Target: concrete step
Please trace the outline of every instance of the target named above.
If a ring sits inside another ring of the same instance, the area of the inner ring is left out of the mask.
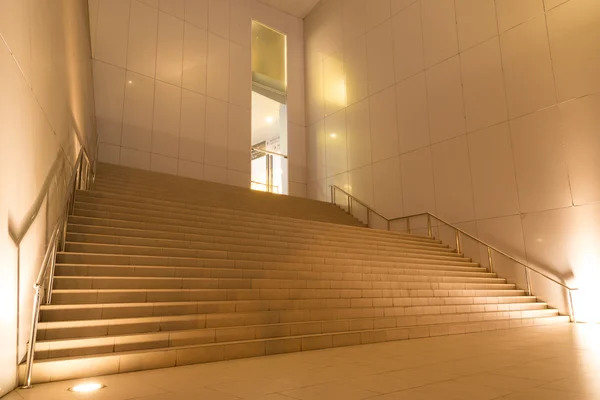
[[[126,318],[163,318],[177,316],[186,316],[193,318],[195,324],[197,319],[194,315],[213,315],[203,320],[210,320],[209,326],[229,326],[241,322],[225,314],[244,314],[239,318],[248,319],[248,313],[262,313],[261,316],[271,318],[270,321],[295,322],[333,319],[337,318],[383,317],[425,314],[451,314],[459,312],[507,311],[523,309],[534,309],[547,308],[545,303],[538,302],[534,296],[486,296],[484,297],[453,297],[393,298],[323,299],[316,301],[295,300],[291,301],[275,300],[201,301],[151,303],[123,303],[44,305],[41,309],[41,322],[47,323],[46,327],[63,327],[72,328],[74,325],[66,322],[76,322],[76,327],[88,327],[87,321],[111,320],[112,327],[121,323],[130,323]],[[184,326],[179,329],[189,329]],[[259,323],[252,319],[254,324]]]
[[[137,256],[102,254],[59,252],[57,258],[57,264],[84,265],[97,265],[112,266],[118,268],[125,265],[137,267],[160,267],[221,268],[245,270],[249,269],[303,272],[319,272],[323,278],[342,279],[345,273],[362,273],[375,280],[382,280],[376,276],[382,274],[392,274],[415,273],[423,275],[456,272],[485,274],[487,270],[476,263],[464,263],[464,265],[447,265],[438,263],[390,262],[330,259],[328,264],[321,262],[311,263],[307,262],[259,261],[220,259],[202,259],[194,258]],[[246,276],[251,277],[250,273],[246,271]]]
[[[366,331],[377,329],[404,328],[484,321],[541,318],[553,317],[558,315],[557,311],[552,309],[535,310],[501,311],[462,313],[446,315],[425,315],[394,317],[366,318],[358,319],[310,322],[276,323],[252,325],[181,330],[134,334],[93,336],[77,339],[41,340],[36,343],[36,359],[54,358],[102,354],[193,345],[272,338],[282,338],[306,335]]]
[[[267,203],[273,205],[286,205],[291,204],[310,209],[326,209],[331,204],[306,198],[276,195],[269,193],[251,190],[247,188],[234,187],[227,185],[216,186],[210,182],[197,181],[197,185],[188,185],[174,184],[168,181],[157,181],[138,179],[127,177],[106,177],[98,175],[94,183],[94,187],[101,187],[104,189],[109,189],[144,192],[148,191],[159,194],[201,197],[201,201],[217,199],[226,201],[230,198],[243,198],[245,202],[251,204],[254,202]]]
[[[180,203],[179,207],[172,205],[157,205],[140,202],[138,207],[129,203],[136,203],[135,198],[131,198],[127,201],[109,199],[111,204],[107,204],[107,199],[89,197],[79,194],[76,198],[76,207],[84,209],[100,211],[127,212],[141,215],[171,217],[182,219],[202,220],[210,222],[219,222],[228,221],[235,225],[244,225],[244,223],[256,223],[268,226],[281,226],[285,227],[296,226],[317,228],[323,231],[332,230],[346,232],[356,232],[359,228],[355,226],[319,221],[311,221],[295,218],[272,216],[263,214],[221,209],[210,207],[200,207],[194,204]],[[396,234],[385,231],[373,231],[376,235],[390,237],[405,236],[413,239],[418,236],[410,236],[406,234]]]
[[[213,194],[222,195],[223,193],[228,194],[243,195],[265,201],[278,202],[281,196],[276,194],[254,191],[247,188],[221,184],[199,180],[191,180],[173,179],[169,176],[144,176],[119,172],[114,174],[98,172],[95,183],[115,184],[120,184],[125,187],[130,186],[142,186],[154,189],[162,189],[185,190],[189,192],[202,192],[208,195]],[[320,202],[310,199],[305,198],[293,197],[291,201],[306,204],[319,204]]]
[[[54,280],[54,289],[295,289],[304,290],[308,298],[311,289],[318,289],[324,285],[333,289],[336,285],[343,286],[352,284],[361,288],[365,286],[371,286],[371,282],[358,280],[354,281],[321,280],[317,281],[310,281],[298,279],[278,279],[260,278],[256,279],[232,278],[158,277],[105,277],[83,276],[56,276]],[[449,283],[427,282],[399,282],[390,282],[386,286],[391,289],[460,290],[491,290],[514,289],[515,285],[502,282],[483,282],[471,283],[459,282]],[[311,288],[312,284],[318,288]],[[344,285],[339,284],[344,281]]]
[[[143,185],[161,188],[167,187],[176,189],[183,188],[187,190],[199,190],[207,194],[220,193],[251,195],[264,201],[280,201],[282,196],[263,192],[251,191],[245,188],[192,179],[175,177],[163,174],[159,174],[152,172],[120,169],[111,171],[98,168],[98,173],[96,177],[96,182],[117,183],[125,185]],[[296,203],[311,204],[318,204],[322,203],[311,199],[286,196],[286,202],[292,201]]]
[[[343,252],[374,255],[387,252],[393,253],[400,249],[421,250],[425,252],[455,253],[455,251],[443,245],[435,243],[427,244],[408,242],[401,242],[395,245],[379,244],[370,244],[364,243],[359,246],[342,241],[307,239],[301,239],[294,237],[287,237],[283,235],[265,235],[247,234],[223,230],[213,230],[211,235],[172,232],[150,229],[115,228],[103,226],[75,224],[71,223],[68,227],[68,236],[78,234],[87,234],[135,238],[160,239],[230,245],[253,246],[265,246],[278,249],[288,249]]]
[[[379,247],[410,246],[442,248],[446,246],[437,241],[426,242],[419,240],[413,240],[406,238],[390,239],[386,238],[355,235],[338,235],[315,232],[303,229],[280,231],[275,232],[271,229],[260,227],[232,227],[221,224],[205,223],[201,224],[189,223],[182,225],[173,224],[171,220],[160,223],[156,222],[147,222],[129,219],[114,218],[110,219],[104,218],[77,216],[71,215],[68,220],[72,224],[94,226],[102,226],[108,228],[120,228],[167,232],[173,234],[217,235],[230,237],[247,238],[249,234],[259,239],[272,236],[276,234],[280,236],[283,242],[321,243],[325,244],[342,242],[359,247],[371,248],[375,246]]]
[[[393,251],[374,250],[370,251],[349,251],[343,248],[325,247],[319,250],[313,249],[282,248],[270,246],[266,243],[259,243],[250,245],[234,244],[227,244],[189,240],[158,239],[153,238],[75,233],[69,233],[66,240],[71,243],[105,245],[148,247],[168,249],[205,250],[239,253],[267,254],[283,256],[330,257],[359,260],[376,260],[380,257],[411,257],[435,260],[456,260],[461,258],[458,254],[444,250],[428,249],[399,248]]]
[[[402,297],[471,297],[520,296],[525,295],[525,291],[518,289],[455,289],[451,290],[441,289],[342,289],[243,289],[67,289],[53,290],[53,304],[89,304],[135,302],[166,302],[199,301],[248,300],[303,300],[307,302],[322,303],[328,299],[375,298]],[[307,299],[306,291],[312,293],[314,290],[314,299]]]
[[[154,199],[165,201],[176,201],[211,207],[224,208],[240,211],[258,212],[274,216],[306,219],[305,216],[310,216],[312,221],[320,221],[330,219],[340,220],[356,226],[355,220],[341,210],[331,203],[284,196],[277,196],[273,197],[247,190],[241,192],[219,191],[211,191],[204,189],[184,189],[172,187],[160,187],[123,181],[107,182],[97,179],[92,189],[94,191],[115,194],[135,196],[146,196],[150,193]],[[275,213],[264,212],[265,206],[269,206]],[[311,218],[315,216],[321,217],[318,219]],[[304,214],[298,214],[299,210]]]
[[[197,191],[193,190],[186,190],[146,188],[137,188],[130,183],[117,183],[113,185],[109,184],[95,183],[92,190],[129,196],[140,196],[169,201],[179,201],[200,204],[207,206],[220,207],[271,215],[284,216],[315,221],[332,222],[341,223],[345,225],[363,226],[365,225],[339,208],[335,209],[334,204],[324,203],[310,203],[294,201],[285,195],[285,201],[270,199],[256,193],[228,193],[210,192],[206,190]]]
[[[276,269],[286,271],[306,271],[321,272],[323,277],[330,276],[341,276],[345,273],[364,273],[368,274],[395,273],[401,274],[405,271],[420,269],[425,273],[432,271],[443,271],[484,273],[488,271],[474,263],[452,263],[445,261],[428,262],[428,260],[414,259],[406,259],[394,262],[333,259],[307,259],[303,262],[278,261],[271,261],[235,259],[170,257],[116,254],[59,252],[57,256],[57,263],[64,264],[111,265],[118,266],[122,265],[141,266],[161,266],[211,268],[260,269]]]
[[[503,319],[499,320],[430,325],[415,327],[389,328],[310,335],[292,336],[281,338],[269,338],[188,346],[182,346],[96,355],[69,357],[35,361],[33,369],[33,382],[38,383],[92,376],[112,374],[209,362],[328,348],[353,345],[455,334],[529,326],[564,323],[568,322],[568,317],[554,316],[553,317],[531,318],[509,320]],[[20,367],[20,379],[23,380],[25,370],[23,363]]]
[[[321,236],[349,237],[364,236],[374,239],[383,240],[390,242],[401,240],[408,242],[431,243],[441,243],[425,236],[404,234],[372,229],[363,231],[359,228],[333,224],[319,224],[313,223],[307,224],[300,220],[283,221],[277,220],[263,220],[259,218],[241,217],[223,217],[216,215],[196,213],[181,213],[167,212],[111,206],[100,206],[89,203],[76,202],[75,215],[111,219],[123,219],[142,222],[150,222],[168,224],[179,224],[183,222],[183,227],[193,222],[193,225],[225,225],[229,229],[246,228],[250,227],[280,232],[293,232],[298,229]],[[121,218],[113,218],[117,215]]]
[[[196,201],[189,203],[185,203],[180,200],[176,201],[163,200],[145,197],[121,195],[113,192],[92,191],[77,191],[77,199],[84,202],[117,206],[128,206],[133,202],[147,209],[158,210],[190,211],[207,212],[220,215],[238,215],[244,217],[255,217],[259,216],[263,219],[289,221],[300,220],[305,222],[320,223],[324,221],[312,221],[305,218],[295,218],[277,215],[266,214],[208,205],[204,205]],[[323,203],[319,202],[314,212],[323,217],[328,216],[334,220],[345,221],[344,213],[339,214],[339,208],[331,204]]]
[[[149,205],[134,200],[126,201],[108,199],[111,204],[105,204],[107,199],[86,198],[79,194],[76,199],[75,207],[82,210],[99,211],[111,211],[117,213],[127,213],[137,215],[153,216],[184,220],[193,220],[223,224],[226,223],[233,226],[246,226],[252,224],[275,229],[290,230],[289,227],[315,230],[322,234],[332,232],[361,234],[381,238],[402,239],[413,242],[439,242],[425,236],[414,235],[400,232],[394,232],[379,230],[369,230],[365,232],[359,228],[343,225],[311,221],[307,224],[306,220],[290,218],[276,217],[253,213],[243,213],[235,211],[210,208],[206,209],[188,209],[189,205],[181,203],[179,206]]]
[[[247,249],[237,252],[231,251],[209,250],[186,248],[158,247],[91,243],[67,242],[64,250],[69,253],[78,253],[132,256],[168,257],[199,259],[222,259],[235,260],[292,262],[317,263],[321,262],[327,264],[339,261],[351,260],[355,262],[388,262],[437,263],[445,265],[466,266],[471,265],[470,259],[456,256],[434,256],[409,253],[397,256],[362,256],[349,257],[344,253],[305,255],[266,254],[251,252]]]
[[[301,280],[306,281],[306,287],[331,288],[331,281],[347,282],[348,287],[353,286],[356,281],[368,283],[374,288],[390,288],[394,282],[435,282],[458,283],[506,283],[505,279],[497,277],[495,273],[481,272],[461,272],[438,270],[425,270],[413,268],[402,270],[394,269],[376,273],[368,272],[360,272],[360,269],[353,269],[354,272],[316,271],[296,271],[285,269],[276,269],[277,264],[271,269],[213,268],[160,266],[98,265],[72,264],[57,264],[55,276],[122,277],[135,277],[224,278],[251,279],[272,279]]]

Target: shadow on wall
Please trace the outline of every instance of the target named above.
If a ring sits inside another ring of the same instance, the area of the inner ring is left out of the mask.
[[[18,309],[17,314],[19,319],[18,332],[18,355],[17,362],[22,362],[26,356],[26,347],[30,333],[31,313],[33,306],[33,284],[38,274],[49,237],[55,225],[64,203],[64,197],[67,183],[71,169],[61,148],[58,153],[54,162],[45,179],[40,191],[29,209],[20,222],[15,222],[9,212],[7,216],[8,224],[8,234],[12,241],[16,252],[16,263],[15,267],[18,272]]]

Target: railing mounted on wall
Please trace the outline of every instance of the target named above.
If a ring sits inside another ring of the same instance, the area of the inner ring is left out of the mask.
[[[349,193],[335,185],[330,185],[331,202],[339,206],[353,216],[372,228],[394,231],[404,231],[408,233],[421,232],[430,238],[434,238],[434,228],[439,231],[445,227],[453,232],[453,240],[458,254],[463,254],[465,238],[469,239],[485,249],[486,253],[489,272],[495,272],[494,264],[499,262],[499,257],[516,264],[522,268],[525,280],[524,284],[527,295],[533,296],[532,273],[540,277],[567,292],[566,301],[567,312],[572,322],[576,322],[573,301],[573,293],[579,288],[572,288],[541,271],[528,265],[514,257],[436,216],[428,212],[389,219]],[[398,229],[394,229],[398,222],[403,222]],[[413,224],[415,220],[419,220],[417,224]]]
[[[88,190],[93,182],[95,175],[95,159],[93,165],[85,148],[81,147],[79,154],[73,167],[71,176],[67,187],[64,207],[52,231],[48,245],[34,286],[35,292],[34,297],[30,338],[28,343],[26,365],[25,380],[22,388],[32,388],[31,383],[38,323],[41,304],[50,304],[52,297],[52,293],[57,251],[63,251],[65,247],[68,216],[72,214],[77,190]]]

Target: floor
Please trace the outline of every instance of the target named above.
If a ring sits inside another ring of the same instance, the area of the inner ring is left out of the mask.
[[[49,400],[90,399],[123,400],[128,399],[151,400],[239,400],[310,400],[333,399],[354,400],[363,399],[386,400],[456,399],[475,400],[499,399],[508,400],[581,400],[600,399],[600,325],[566,324],[386,343],[333,349],[141,372],[95,378],[107,387],[94,393],[85,395],[72,393],[67,390],[76,381],[69,381],[40,385],[28,390],[17,390],[2,400],[40,399]]]

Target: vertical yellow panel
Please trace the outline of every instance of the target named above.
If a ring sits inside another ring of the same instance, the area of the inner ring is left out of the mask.
[[[262,85],[284,92],[286,87],[286,36],[253,20],[252,25],[252,63],[253,81]]]

